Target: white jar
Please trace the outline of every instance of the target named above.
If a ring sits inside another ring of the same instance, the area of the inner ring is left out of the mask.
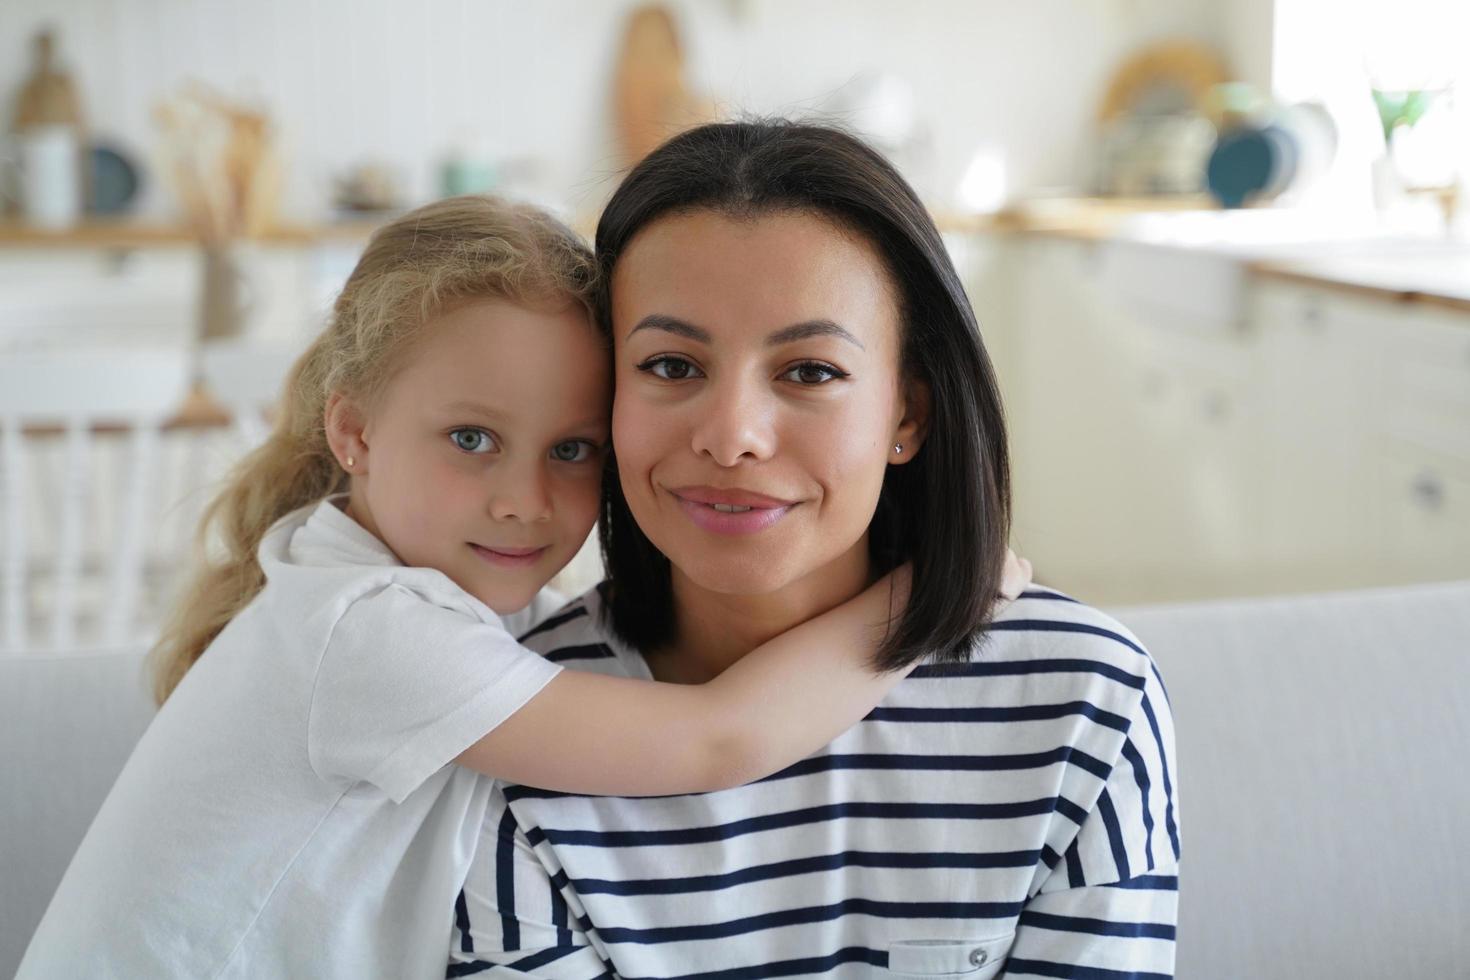
[[[82,187],[80,165],[80,143],[76,129],[68,125],[57,124],[28,128],[14,136],[19,174],[17,185],[22,217],[27,224],[46,230],[63,230],[76,225],[82,211]]]

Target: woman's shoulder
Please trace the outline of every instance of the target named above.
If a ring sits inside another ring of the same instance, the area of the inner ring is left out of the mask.
[[[624,673],[633,676],[643,676],[647,669],[640,669],[641,658],[620,641],[603,615],[608,583],[603,582],[562,606],[518,637],[521,644],[553,662],[577,668],[607,673]]]
[[[1066,594],[1050,588],[1033,586],[998,610],[972,660],[975,664],[1009,664],[1001,669],[1034,673],[1072,676],[1079,685],[1094,688],[1128,689],[1137,697],[1152,687],[1163,688],[1156,662],[1138,638],[1113,616]]]

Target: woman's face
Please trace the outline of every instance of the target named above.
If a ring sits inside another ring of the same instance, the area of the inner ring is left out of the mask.
[[[616,366],[613,436],[624,494],[639,525],[680,574],[701,588],[732,595],[765,595],[798,583],[823,592],[823,584],[859,582],[867,576],[867,534],[887,466],[906,463],[917,451],[927,400],[921,388],[904,384],[900,372],[900,325],[897,301],[884,265],[868,242],[822,218],[792,211],[741,220],[701,211],[663,218],[639,232],[616,265],[611,289]]]

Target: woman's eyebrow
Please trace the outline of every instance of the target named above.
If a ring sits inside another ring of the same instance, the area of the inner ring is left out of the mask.
[[[852,334],[834,321],[823,319],[816,319],[795,324],[772,333],[766,340],[766,346],[776,346],[818,336],[832,336],[850,343],[865,351],[864,345]]]
[[[692,324],[664,314],[650,314],[642,319],[629,333],[629,337],[644,329],[659,330],[709,345],[712,339],[709,332]]]
[[[799,323],[780,329],[767,337],[766,346],[773,347],[817,336],[832,336],[850,343],[862,350],[866,347],[851,333],[835,322],[827,319],[816,319]],[[641,330],[649,329],[662,331],[706,344],[712,343],[712,336],[707,330],[674,317],[662,314],[650,314],[642,319],[629,333],[629,337]]]

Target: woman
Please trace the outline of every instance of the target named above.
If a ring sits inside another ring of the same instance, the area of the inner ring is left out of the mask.
[[[1043,589],[996,607],[1009,520],[1006,448],[997,388],[966,298],[931,220],[892,166],[857,140],[826,128],[780,124],[708,125],[674,138],[633,169],[604,212],[596,238],[607,293],[601,314],[615,353],[614,478],[606,482],[602,534],[612,582],[541,627],[529,645],[586,669],[694,683],[715,675],[764,639],[843,601],[900,561],[913,563],[912,596],[878,655],[886,667],[922,662],[870,716],[816,755],[757,784],[726,792],[648,800],[574,797],[499,783],[455,926],[452,974],[491,968],[540,976],[808,975],[1171,976],[1179,856],[1171,714],[1154,664],[1123,628],[1096,611]]]

